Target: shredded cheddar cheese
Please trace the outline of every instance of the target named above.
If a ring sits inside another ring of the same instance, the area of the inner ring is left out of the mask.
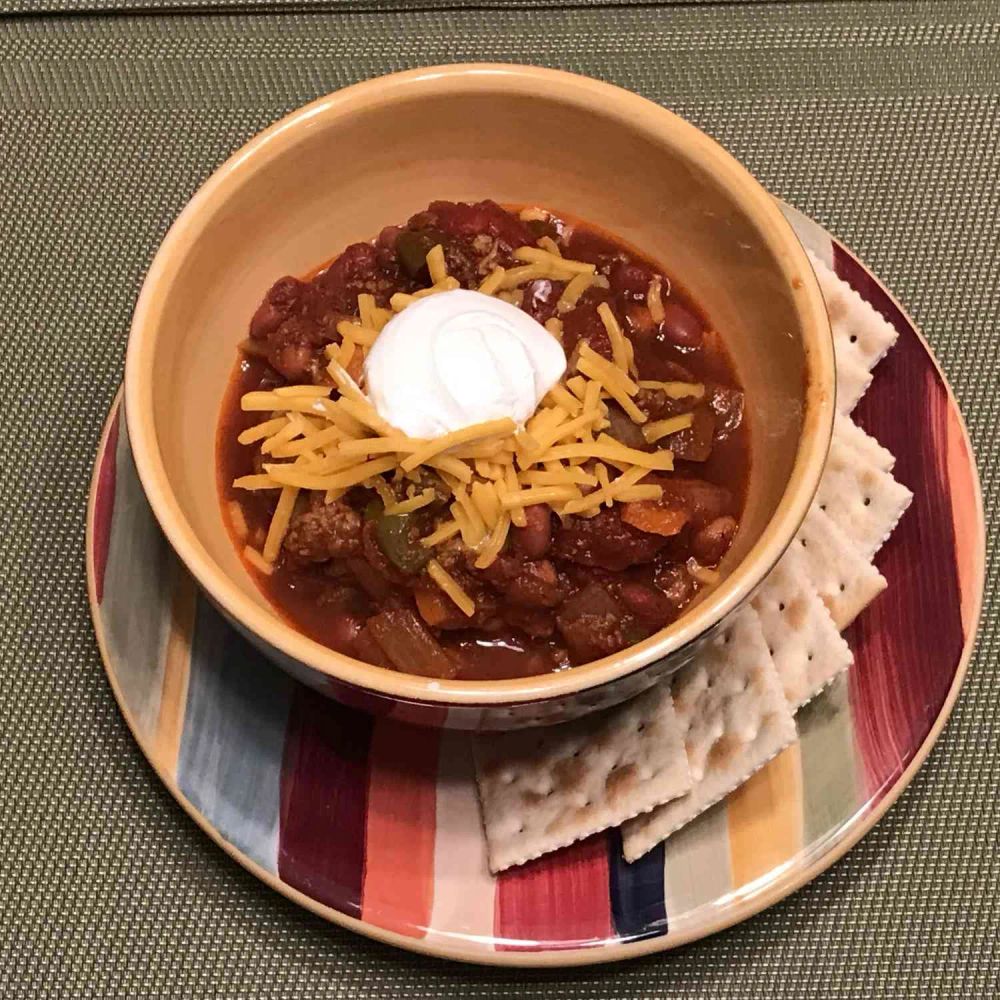
[[[276,490],[278,498],[268,529],[248,542],[247,521],[238,503],[231,503],[230,520],[235,535],[243,541],[245,561],[260,573],[272,573],[302,490],[319,491],[329,504],[358,485],[376,492],[388,517],[424,512],[413,524],[428,524],[418,543],[430,552],[461,539],[478,569],[486,569],[501,555],[512,530],[528,525],[527,507],[544,504],[561,516],[592,517],[617,503],[660,499],[664,489],[645,478],[651,473],[673,469],[673,453],[654,445],[663,438],[692,425],[692,413],[651,422],[634,401],[640,389],[658,389],[674,399],[704,397],[705,386],[695,382],[638,380],[632,344],[608,301],[596,308],[611,345],[611,361],[582,341],[572,357],[576,367],[549,391],[523,428],[506,418],[489,421],[430,440],[412,438],[384,421],[358,383],[364,358],[392,316],[424,297],[460,287],[458,280],[448,274],[443,245],[437,244],[425,255],[431,285],[412,294],[394,293],[385,309],[368,292],[357,296],[357,315],[337,322],[340,342],[325,347],[326,372],[334,385],[291,385],[246,393],[240,400],[243,411],[262,414],[259,422],[239,433],[238,442],[256,447],[265,458],[261,472],[235,479],[233,486],[250,491]],[[590,263],[568,259],[554,238],[543,235],[535,245],[515,249],[516,266],[495,268],[481,281],[478,291],[519,304],[523,286],[538,278],[566,283],[545,328],[561,342],[564,317],[590,288],[609,285]],[[426,574],[466,616],[475,615],[475,602],[437,558],[428,560]],[[628,447],[608,434],[610,405],[618,405],[654,448],[644,451]],[[662,322],[664,289],[661,278],[652,279],[645,300],[654,322]],[[549,219],[543,210],[529,210],[522,218]]]
[[[428,575],[468,618],[475,614],[476,607],[475,603],[452,576],[442,567],[438,561],[432,558],[427,565]]]

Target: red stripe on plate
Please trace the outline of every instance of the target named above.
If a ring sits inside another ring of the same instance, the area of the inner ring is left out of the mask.
[[[613,935],[610,895],[607,835],[599,834],[554,853],[498,875],[495,899],[494,929],[497,950],[514,951],[535,951],[553,949],[569,949],[601,945]]]
[[[956,404],[949,409],[947,462],[954,519],[954,527],[962,602],[962,618],[965,635],[970,635],[976,627],[976,615],[981,585],[983,549],[980,522],[979,497],[975,476],[975,465]]]
[[[941,376],[909,321],[884,290],[842,248],[835,246],[834,259],[837,273],[900,331],[899,341],[877,368],[873,385],[857,405],[853,418],[897,457],[894,475],[914,492],[914,502],[875,560],[890,585],[857,620],[847,635],[857,660],[850,674],[850,690],[856,737],[861,753],[867,790],[876,802],[907,765],[931,729],[948,692],[960,660],[964,640],[947,460],[949,397]]]
[[[121,407],[115,409],[108,432],[100,462],[95,494],[92,533],[95,588],[98,604],[103,600],[104,585],[113,516],[117,470],[117,448]]]
[[[380,720],[375,725],[371,743],[370,772],[367,807],[366,863],[362,907],[363,919],[376,926],[413,937],[423,937],[430,922],[433,892],[438,759],[440,736],[437,731]]]
[[[302,686],[296,692],[288,724],[282,765],[278,865],[279,878],[321,903],[355,917],[360,915],[364,876],[369,747],[373,722],[369,716],[346,708]]]

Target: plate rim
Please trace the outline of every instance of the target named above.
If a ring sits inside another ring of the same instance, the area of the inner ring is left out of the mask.
[[[104,671],[122,717],[148,764],[179,805],[210,839],[252,875],[293,902],[320,917],[347,930],[409,952],[479,966],[553,969],[609,964],[673,950],[723,931],[760,913],[788,897],[841,860],[877,824],[902,795],[925,762],[949,720],[978,641],[985,588],[986,551],[985,516],[979,470],[964,414],[936,355],[915,320],[871,269],[846,245],[809,216],[776,197],[782,209],[801,218],[850,255],[889,297],[913,330],[942,381],[968,453],[976,517],[975,565],[971,577],[975,586],[972,625],[964,641],[955,674],[936,718],[908,765],[877,802],[845,835],[811,863],[782,874],[761,890],[730,904],[725,912],[689,928],[630,942],[616,942],[593,947],[540,950],[536,952],[469,950],[436,937],[420,939],[382,928],[316,901],[266,869],[229,842],[187,798],[174,779],[144,745],[110,663],[97,597],[93,538],[100,463],[115,418],[123,408],[123,386],[118,387],[100,433],[88,493],[85,533],[85,553],[88,603]]]

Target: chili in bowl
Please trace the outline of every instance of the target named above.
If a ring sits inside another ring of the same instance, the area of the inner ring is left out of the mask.
[[[556,671],[611,655],[673,623],[700,592],[720,581],[720,566],[736,535],[751,464],[743,395],[723,338],[668,275],[620,241],[536,206],[511,211],[489,200],[473,204],[436,201],[401,226],[386,226],[375,241],[355,243],[305,281],[286,275],[273,285],[254,314],[222,410],[218,439],[221,496],[229,528],[258,587],[289,624],[333,650],[376,665],[442,679],[495,680]],[[510,368],[505,338],[518,348],[517,330],[495,320],[518,308],[562,373],[535,403],[529,371]],[[520,427],[512,418],[518,385],[503,386],[505,376],[529,389]],[[491,325],[482,330],[483,309],[499,302]],[[419,435],[412,438],[389,422],[396,416]],[[368,365],[390,369],[385,388]],[[394,388],[403,396],[397,411],[384,396]],[[428,419],[428,412],[444,406],[445,420]]]
[[[833,420],[834,370],[828,319],[806,255],[772,200],[739,164],[693,126],[633,94],[570,74],[513,66],[453,66],[399,74],[346,89],[305,108],[260,135],[208,180],[170,230],[147,277],[132,323],[126,369],[126,418],[136,465],[154,513],[184,563],[220,609],[282,668],[333,697],[420,724],[503,729],[566,718],[627,698],[678,667],[754,590],[791,540],[817,488]]]

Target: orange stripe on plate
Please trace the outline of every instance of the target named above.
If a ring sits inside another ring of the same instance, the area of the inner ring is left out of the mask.
[[[362,919],[378,927],[412,937],[423,937],[429,924],[433,897],[433,887],[439,734],[435,731],[381,719],[375,722],[370,753],[370,772],[367,807],[365,872],[362,897]]]
[[[189,672],[191,643],[197,595],[193,580],[181,567],[175,566],[175,577],[172,602],[170,630],[164,655],[164,665],[157,728],[153,744],[155,762],[172,777],[176,775],[176,768],[183,727]]]
[[[737,890],[765,875],[792,858],[802,848],[803,798],[800,750],[797,742],[786,749],[728,797],[727,806],[732,884]]]
[[[948,411],[946,454],[947,472],[951,499],[960,594],[963,631],[967,637],[975,628],[974,616],[977,599],[977,584],[981,574],[981,551],[978,544],[979,527],[979,515],[977,507],[977,494],[972,473],[973,461],[967,445],[956,406],[952,404]]]

